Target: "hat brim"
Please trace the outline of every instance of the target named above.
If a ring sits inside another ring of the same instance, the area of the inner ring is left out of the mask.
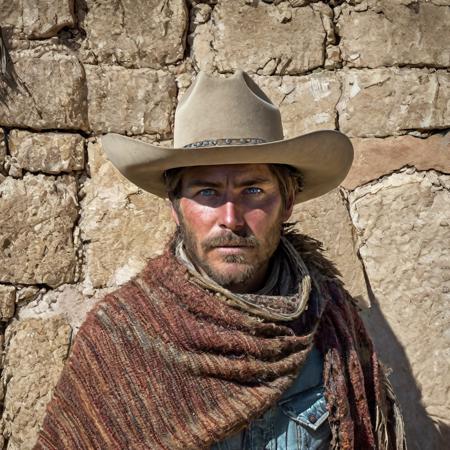
[[[292,138],[273,142],[248,145],[236,145],[193,148],[167,148],[144,142],[117,134],[111,133],[101,137],[101,142],[108,158],[124,177],[142,189],[163,198],[167,197],[164,178],[164,172],[169,169],[183,167],[236,164],[254,164],[258,163],[275,164],[286,164],[296,168],[302,173],[304,186],[302,191],[296,196],[296,204],[322,195],[337,187],[345,179],[353,160],[353,147],[348,137],[338,131],[322,130]]]

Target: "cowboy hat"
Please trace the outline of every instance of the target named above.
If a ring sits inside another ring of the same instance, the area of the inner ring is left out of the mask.
[[[180,101],[175,114],[174,137],[174,148],[167,148],[111,133],[101,137],[101,143],[109,159],[126,178],[142,189],[163,198],[167,197],[164,175],[165,171],[173,168],[212,165],[262,163],[291,165],[302,174],[303,190],[297,194],[296,204],[324,194],[336,187],[343,181],[349,170],[353,159],[353,149],[350,140],[341,132],[330,130],[318,131],[284,140],[280,113],[278,109],[246,73],[239,69],[233,76],[226,78],[212,78],[201,71]]]

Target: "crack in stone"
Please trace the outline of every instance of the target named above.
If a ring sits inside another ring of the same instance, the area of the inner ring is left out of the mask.
[[[436,83],[436,87],[432,102],[432,104],[433,106],[437,104],[438,96],[439,98],[440,88],[440,83],[438,74],[436,74],[435,77]],[[431,114],[433,114],[434,110],[433,108],[431,111]],[[442,118],[444,118],[446,114],[442,114]]]
[[[342,77],[338,75],[337,79],[339,83],[339,96],[334,107],[335,114],[335,126],[336,130],[340,130],[340,117],[339,106],[344,94],[343,83]]]
[[[322,62],[321,66],[324,66],[327,58],[326,59],[327,52],[328,34],[327,29],[324,22],[324,14],[319,11],[317,11],[310,5],[308,5],[313,12],[314,13],[318,13],[319,15],[324,33],[324,38],[322,44]],[[329,23],[332,23],[331,19]]]
[[[83,244],[81,238],[81,231],[80,226],[82,206],[81,205],[82,196],[80,195],[81,185],[80,181],[80,177],[76,177],[76,204],[77,216],[73,222],[72,233],[72,241],[74,249],[75,255],[75,267],[74,280],[73,284],[80,282],[83,274],[82,272],[84,259],[85,259],[85,252]]]
[[[216,37],[210,26],[210,30],[212,38],[210,42],[210,48],[211,48],[213,52],[213,56],[212,61],[213,61],[212,65],[219,71],[217,64],[217,59],[218,51],[216,47],[215,48],[215,43]],[[217,27],[216,14],[215,15],[216,10],[213,6],[212,9],[210,16],[210,20],[211,26]]]
[[[283,95],[283,97],[279,103],[279,105],[277,106],[281,107],[281,106],[289,95],[293,93],[296,89],[296,86],[293,86],[288,92]],[[280,79],[280,84],[281,86],[282,82]]]
[[[187,60],[190,56],[191,52],[191,48],[192,46],[189,40],[191,23],[191,11],[192,7],[188,1],[185,1],[184,4],[186,15],[185,29],[182,37],[183,53],[181,61],[183,62]],[[177,94],[178,96],[178,91]]]
[[[90,137],[93,132],[86,132],[86,130],[78,129],[51,128],[33,129],[35,128],[20,126],[2,126],[3,129],[8,133],[13,130],[26,131],[34,133],[56,133],[73,134],[77,134],[81,136],[86,139]]]
[[[430,173],[434,172],[439,176],[449,176],[450,174],[436,169],[428,169],[422,170],[417,168],[413,165],[406,164],[398,169],[393,170],[365,183],[362,184],[352,189],[346,189],[346,192],[352,193],[360,189],[376,185],[381,183],[388,178],[396,174],[401,174],[407,172],[408,170],[412,172],[406,174],[408,175],[417,174],[425,176]],[[364,193],[357,197],[356,201],[369,195],[377,195],[378,191],[376,192],[369,192]],[[447,187],[441,186],[445,189]]]
[[[85,170],[84,168],[79,170],[73,170],[66,172],[62,171],[55,173],[46,172],[41,170],[35,170],[35,171],[19,167],[22,172],[22,176],[17,176],[7,175],[10,177],[19,180],[23,179],[27,174],[35,176],[37,176],[41,175],[47,177],[54,177],[56,182],[58,178],[61,178],[67,176],[73,176],[77,174],[83,173]]]

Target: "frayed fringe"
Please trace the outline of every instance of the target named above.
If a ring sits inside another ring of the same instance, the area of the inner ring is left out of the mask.
[[[338,283],[341,279],[342,275],[341,274],[333,262],[326,258],[323,254],[324,250],[323,245],[320,241],[306,235],[300,233],[296,228],[298,222],[292,222],[283,224],[283,236],[288,239],[293,246],[298,251],[310,270],[316,268],[322,277],[333,279]]]
[[[391,450],[407,450],[406,439],[403,417],[395,394],[391,384],[384,371],[381,367],[382,377],[382,383],[390,411],[390,417],[387,416],[377,404],[376,410],[376,423],[375,428],[379,449]],[[391,436],[393,432],[396,436]]]

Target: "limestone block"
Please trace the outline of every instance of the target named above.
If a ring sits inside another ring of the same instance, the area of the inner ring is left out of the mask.
[[[394,2],[390,0],[367,0],[367,10],[360,11],[347,4],[342,8],[337,24],[341,38],[340,45],[343,60],[351,67],[374,67],[411,64],[418,65],[429,65],[433,67],[450,67],[450,9],[437,6],[431,3],[419,2]]]
[[[55,178],[49,176],[28,174],[22,179],[7,178],[0,185],[0,282],[31,284],[47,284],[53,287],[66,282],[74,282],[76,260],[73,239],[73,230],[77,216],[76,182],[72,176],[67,175]]]
[[[366,307],[370,304],[369,300],[362,266],[356,254],[353,226],[345,203],[338,188],[323,196],[295,206],[291,221],[298,221],[296,228],[302,233],[317,239],[323,243],[324,255],[333,262],[342,276],[346,288],[357,301],[361,307]]]
[[[8,285],[0,285],[0,321],[7,321],[13,317],[15,309],[16,289],[14,286]]]
[[[361,185],[391,173],[406,166],[413,166],[419,170],[425,170],[434,169],[446,173],[450,173],[450,133],[443,135],[433,135],[426,139],[417,138],[410,136],[403,136],[380,139],[376,138],[356,138],[352,139],[355,155],[352,167],[348,175],[342,184],[346,188],[351,190]]]
[[[16,299],[17,304],[20,305],[26,303],[35,299],[41,293],[45,292],[45,289],[43,288],[40,289],[39,287],[30,285],[31,286],[24,286],[20,288],[17,290]]]
[[[85,65],[88,87],[89,120],[91,129],[97,132],[112,132],[132,134],[157,133],[161,135],[171,134],[171,123],[176,101],[176,85],[174,77],[169,73],[147,69],[127,69],[119,67],[95,66]]]
[[[161,68],[169,64],[173,64],[184,58],[184,43],[188,19],[187,9],[183,0],[114,0],[106,2],[99,0],[87,0],[81,5],[78,12],[80,25],[87,35],[80,50],[84,61],[91,64],[115,64],[127,67],[140,68]]]
[[[205,23],[210,19],[212,8],[210,5],[204,3],[192,4],[190,23],[190,27],[191,27],[190,31],[194,29],[197,25]]]
[[[73,0],[22,0],[24,33],[30,38],[48,38],[57,34],[59,30],[65,27],[69,27],[73,28],[75,25],[75,19],[73,13]]]
[[[48,38],[56,35],[62,28],[67,27],[71,28],[75,26],[75,19],[73,13],[73,0],[11,0],[2,3],[0,10],[0,22],[1,26],[14,29],[14,34],[27,38],[36,39]]]
[[[57,128],[70,129],[87,129],[87,118],[86,87],[84,71],[76,56],[37,48],[29,51],[11,52],[11,56],[16,74],[16,85],[5,86],[4,81],[0,81],[0,87],[8,93],[5,101],[0,102],[0,122],[3,126],[12,127],[23,127],[35,129],[53,129]]]
[[[7,155],[5,159],[4,168],[7,172],[7,176],[8,175],[15,178],[22,178],[23,176],[23,172],[20,166],[19,166],[14,158],[8,155]]]
[[[360,236],[360,252],[375,300],[375,307],[368,319],[368,324],[382,358],[393,369],[392,380],[403,409],[411,448],[423,450],[445,448],[448,443],[450,420],[450,399],[448,395],[450,388],[450,312],[448,306],[450,299],[450,177],[433,172],[415,172],[411,169],[384,178],[379,182],[356,189],[349,197],[352,219]],[[435,428],[439,422],[443,425],[443,436],[439,440]]]
[[[340,81],[333,75],[323,72],[300,77],[254,76],[255,81],[263,90],[275,105],[279,107],[281,112],[284,132],[286,138],[293,137],[304,133],[326,128],[334,129],[336,125],[336,111],[335,107],[340,97]]]
[[[3,436],[9,440],[7,450],[27,450],[32,448],[37,438],[37,434],[43,421],[46,404],[50,401],[53,389],[60,375],[64,361],[68,353],[71,333],[70,326],[62,319],[58,317],[46,319],[31,319],[15,322],[6,329],[6,350],[5,367],[2,377],[2,382],[7,385],[4,402],[4,411],[2,419]]]
[[[358,70],[342,71],[342,95],[337,107],[339,118],[340,129],[351,136],[370,137],[381,137],[399,134],[404,134],[408,130],[425,130],[447,128],[450,121],[450,73],[443,71],[431,72],[421,69],[408,69],[390,68],[388,69]]]
[[[22,0],[11,0],[7,2],[2,2],[0,9],[0,25],[4,31],[4,32],[8,31],[8,34],[19,34],[23,32]]]
[[[325,58],[325,42],[327,35],[324,23],[329,23],[329,17],[309,7],[301,8],[292,8],[284,4],[277,5],[255,2],[249,5],[242,1],[219,0],[211,14],[211,18],[207,23],[197,26],[193,36],[193,56],[197,66],[208,71],[233,72],[238,68],[263,75],[283,74],[296,75],[312,70],[323,65]]]
[[[168,204],[163,200],[142,191],[124,179],[106,159],[98,143],[89,143],[88,150],[91,179],[87,181],[84,189],[85,195],[82,201],[80,226],[82,233],[82,238],[86,243],[86,285],[96,288],[122,284],[143,268],[147,259],[163,250],[169,234],[174,230]]]
[[[107,289],[102,289],[95,291],[94,295],[90,296],[85,295],[82,284],[66,284],[43,293],[38,298],[34,299],[23,305],[18,309],[17,319],[22,320],[34,318],[46,319],[47,318],[58,316],[66,320],[72,330],[72,338],[77,333],[86,316],[87,312],[102,298],[108,293],[116,289],[114,286]]]
[[[63,133],[36,133],[20,130],[12,130],[8,137],[10,155],[14,158],[16,164],[22,169],[32,172],[43,172],[51,174],[55,174],[80,170],[84,169],[84,139],[79,134]]]

